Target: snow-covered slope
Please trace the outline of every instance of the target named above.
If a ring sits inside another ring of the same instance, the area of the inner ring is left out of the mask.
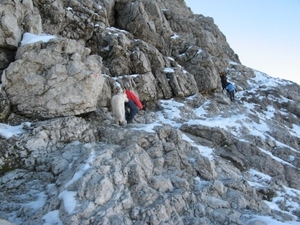
[[[300,131],[299,117],[297,109],[290,108],[298,97],[292,98],[293,93],[299,91],[299,87],[291,82],[279,79],[272,78],[261,72],[255,70],[255,77],[247,79],[248,87],[237,92],[235,101],[231,102],[224,93],[216,93],[207,96],[199,94],[182,99],[159,100],[160,110],[154,111],[140,112],[135,123],[124,128],[120,127],[124,132],[141,132],[152,135],[157,131],[157,127],[171,126],[174,130],[182,130],[182,140],[187,142],[205,158],[212,162],[216,167],[217,174],[214,182],[197,176],[193,177],[198,190],[208,194],[205,190],[217,180],[224,183],[225,170],[233,170],[226,173],[227,178],[242,180],[254,190],[261,195],[262,200],[269,208],[269,215],[259,212],[255,213],[249,210],[249,214],[244,211],[240,219],[249,223],[257,220],[271,225],[292,224],[299,224],[300,193],[299,186],[288,179],[280,181],[280,177],[291,176],[291,174],[276,175],[270,162],[276,162],[285,168],[283,172],[293,169],[294,176],[299,178],[299,153]],[[97,149],[93,149],[88,155],[84,161],[70,161],[69,169],[74,169],[74,162],[78,163],[75,171],[69,171],[70,177],[59,178],[61,184],[59,189],[55,188],[55,183],[49,184],[34,180],[30,182],[32,189],[28,192],[20,192],[8,191],[12,187],[18,189],[22,182],[18,185],[16,179],[18,172],[7,173],[0,179],[1,189],[6,191],[6,195],[1,197],[6,205],[0,207],[0,217],[4,218],[14,224],[30,224],[30,218],[21,213],[28,210],[38,212],[45,224],[64,224],[62,217],[62,210],[71,215],[78,211],[78,197],[79,193],[71,188],[77,182],[85,178],[97,160]],[[20,138],[27,133],[31,123],[24,123],[18,126],[11,126],[7,124],[0,124],[0,134],[2,138]],[[58,209],[49,211],[45,208],[50,198],[49,194],[56,195],[63,206]],[[198,135],[192,130],[196,128],[202,132],[210,128],[212,137],[208,137],[210,130],[202,135]],[[213,135],[216,131],[226,136],[226,144],[220,139]],[[238,151],[237,146],[242,143],[246,146],[255,146],[256,152],[252,149],[242,148]],[[75,149],[80,146],[80,142],[74,142],[68,147]],[[82,145],[87,149],[96,144],[91,143]],[[189,163],[195,163],[196,159],[190,156]],[[233,83],[239,77],[229,77]],[[261,167],[261,160],[265,160],[265,167]],[[241,154],[252,150],[252,154]],[[146,123],[144,118],[151,118]],[[251,158],[260,163],[255,164]],[[245,163],[248,159],[250,164]]]

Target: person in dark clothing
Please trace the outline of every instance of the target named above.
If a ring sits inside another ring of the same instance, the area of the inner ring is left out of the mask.
[[[234,85],[227,81],[227,76],[226,72],[221,72],[220,75],[222,86],[223,91],[226,90],[229,97],[231,101],[234,101],[235,97],[235,89]]]
[[[226,72],[221,72],[220,75],[222,86],[223,91],[226,87],[228,85]]]
[[[235,88],[233,84],[229,83],[228,83],[226,87],[225,88],[225,89],[227,92],[231,101],[234,101],[235,97],[234,93],[235,95]]]
[[[127,121],[128,124],[132,123],[134,117],[138,111],[138,109],[143,109],[144,107],[140,101],[137,95],[133,92],[129,90],[125,90],[125,92],[129,101],[127,102],[125,102],[125,117]]]

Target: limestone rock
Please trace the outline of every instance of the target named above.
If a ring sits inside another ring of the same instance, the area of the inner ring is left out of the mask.
[[[10,113],[10,103],[7,97],[5,92],[3,91],[1,91],[1,86],[0,89],[0,122],[5,122],[8,117]]]
[[[15,2],[8,0],[1,2],[0,41],[0,75],[3,82],[0,100],[0,115],[5,123],[18,126],[22,132],[7,139],[0,135],[0,218],[15,224],[147,224],[264,225],[263,217],[268,216],[281,222],[299,222],[299,172],[300,158],[299,154],[300,138],[295,129],[299,127],[299,86],[288,81],[270,79],[272,84],[257,81],[265,75],[241,64],[237,55],[231,48],[212,18],[193,14],[183,0],[141,0],[137,1],[125,0],[60,0],[50,1],[28,0]],[[122,127],[113,125],[113,119],[110,107],[110,98],[121,88],[130,88],[136,91],[146,107],[147,111],[138,111],[133,124]],[[228,79],[237,85],[237,101],[232,102],[222,93],[219,72],[226,69],[228,73]],[[56,37],[50,41],[19,45],[22,35],[27,32],[42,36],[41,31]],[[9,127],[0,123],[0,129]],[[266,130],[258,130],[266,125]]]
[[[39,34],[41,34],[42,30],[42,24],[41,17],[36,7],[33,6],[33,1],[30,0],[21,2],[19,1],[17,2],[9,0],[1,2],[0,13],[2,16],[0,23],[1,30],[0,35],[0,47],[8,49],[15,49],[17,48],[22,37],[23,32],[29,32]]]
[[[96,110],[97,99],[101,92],[104,79],[101,74],[101,68],[102,64],[101,57],[94,55],[89,55],[89,49],[85,48],[81,43],[73,40],[63,39],[55,39],[47,43],[40,42],[21,46],[18,50],[16,59],[5,71],[2,78],[3,82],[3,90],[5,90],[12,105],[12,110],[17,113],[28,117],[43,118],[51,118],[60,116],[75,115],[82,114]]]

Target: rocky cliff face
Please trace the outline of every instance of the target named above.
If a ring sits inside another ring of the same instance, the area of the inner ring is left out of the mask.
[[[2,78],[0,110],[0,186],[1,190],[0,221],[15,224],[183,224],[236,224],[258,225],[278,222],[296,224],[300,222],[300,152],[300,128],[299,86],[294,83],[273,78],[243,65],[211,18],[193,14],[182,0],[130,1],[126,0],[74,1],[8,1],[1,2],[0,41],[0,71]],[[110,107],[110,98],[121,87],[134,89],[148,109],[137,114],[134,124],[123,126],[113,125],[113,117]],[[235,103],[222,93],[219,71],[228,70],[230,81],[235,84],[238,91]],[[25,42],[26,37],[40,37],[45,34],[53,36],[49,41]],[[11,127],[22,129],[12,135],[5,135]]]

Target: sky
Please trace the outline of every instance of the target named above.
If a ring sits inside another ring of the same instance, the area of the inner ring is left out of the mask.
[[[278,77],[300,83],[300,0],[253,0],[249,1],[235,0],[219,1],[221,0],[185,0],[188,7],[190,7],[193,13],[211,17],[213,18],[215,23],[226,37],[227,41],[231,47],[238,56],[242,64],[246,66],[260,71],[274,77]]]

